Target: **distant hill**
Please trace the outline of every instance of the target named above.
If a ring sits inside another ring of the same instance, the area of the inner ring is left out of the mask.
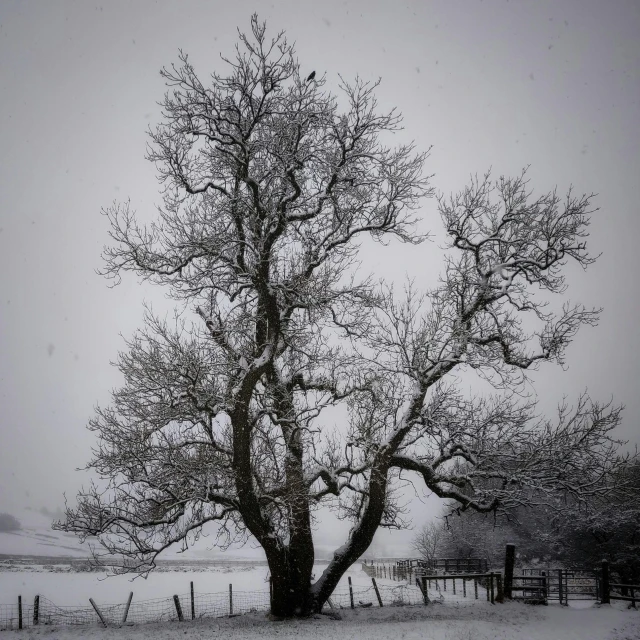
[[[51,558],[88,558],[91,554],[87,543],[81,545],[76,535],[52,530],[51,525],[54,520],[62,519],[64,515],[61,510],[50,511],[45,508],[36,510],[26,507],[20,509],[0,508],[0,512],[7,512],[18,520],[21,528],[10,532],[0,532],[0,555],[23,556],[39,556]],[[264,552],[254,544],[249,543],[243,547],[230,549],[226,551],[211,548],[216,536],[201,537],[195,547],[191,547],[181,554],[179,545],[162,553],[161,560],[192,561],[219,561],[265,560]],[[370,549],[363,557],[372,558],[405,558],[412,554],[401,546],[397,548],[385,543],[384,547]],[[316,561],[330,560],[335,550],[335,546],[318,544],[316,548]]]
[[[18,512],[8,512],[20,522],[20,530],[0,532],[0,554],[7,555],[28,555],[55,556],[85,557],[89,554],[87,546],[80,545],[76,536],[51,530],[52,514],[46,515],[42,513],[26,508]]]

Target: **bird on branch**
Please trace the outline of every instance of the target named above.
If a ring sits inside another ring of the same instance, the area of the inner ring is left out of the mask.
[[[314,69],[309,75],[306,80],[306,83],[308,83],[315,79],[316,73],[316,72]]]

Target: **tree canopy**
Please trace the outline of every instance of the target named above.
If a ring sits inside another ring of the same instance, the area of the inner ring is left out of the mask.
[[[607,493],[620,461],[611,431],[620,420],[620,409],[584,399],[554,421],[534,417],[534,405],[514,393],[526,372],[544,362],[564,363],[565,349],[582,325],[595,325],[599,311],[566,302],[558,314],[549,310],[542,295],[565,293],[565,265],[570,261],[587,268],[593,261],[586,243],[593,196],[553,191],[533,197],[524,174],[493,179],[488,173],[449,198],[438,196],[438,207],[448,238],[448,253],[439,285],[424,294],[409,286],[405,295],[355,273],[360,238],[371,237],[384,248],[390,241],[418,244],[426,239],[418,227],[423,203],[435,192],[423,168],[429,155],[410,144],[386,146],[402,123],[397,111],[380,112],[375,98],[376,82],[341,80],[334,96],[323,77],[307,79],[283,33],[267,39],[265,26],[253,16],[250,35],[240,33],[235,58],[226,59],[226,74],[213,73],[205,84],[183,52],[179,64],[161,70],[169,88],[162,103],[162,122],[150,133],[149,160],[155,164],[164,189],[155,221],[141,226],[128,202],[106,209],[112,243],[105,251],[104,275],[117,281],[124,271],[164,288],[183,308],[172,321],[147,312],[144,327],[130,339],[117,364],[125,379],[109,407],[99,407],[90,424],[98,443],[89,466],[106,482],[83,490],[59,527],[99,539],[102,551],[124,557],[118,571],[147,573],[168,545],[192,543],[207,522],[219,523],[219,545],[253,536],[265,551],[274,583],[273,611],[278,615],[303,615],[321,608],[348,567],[365,552],[379,526],[398,527],[404,524],[398,489],[408,477],[461,508],[485,512],[511,509],[527,502],[534,486],[538,495]],[[314,519],[323,505],[353,522],[350,533],[321,576],[312,582]],[[452,373],[464,368],[492,383],[496,396],[468,398],[457,388]],[[323,420],[327,407],[344,406],[344,423],[332,430]]]

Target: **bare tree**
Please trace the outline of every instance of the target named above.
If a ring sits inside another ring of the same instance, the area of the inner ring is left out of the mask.
[[[416,534],[412,540],[411,545],[413,550],[423,559],[429,561],[437,557],[443,534],[443,523],[431,521],[423,526]]]
[[[129,341],[117,364],[126,382],[90,423],[99,440],[90,466],[108,483],[82,491],[59,528],[98,538],[104,552],[125,557],[118,571],[148,573],[160,553],[173,543],[191,544],[207,522],[218,522],[220,546],[252,535],[265,551],[274,583],[273,613],[285,617],[319,611],[349,566],[365,552],[379,526],[403,526],[398,490],[407,477],[421,480],[437,495],[478,511],[508,509],[526,500],[528,486],[550,495],[561,489],[578,496],[607,490],[610,472],[618,464],[610,431],[619,421],[619,411],[582,400],[574,414],[562,415],[558,424],[534,419],[531,404],[518,404],[512,393],[496,399],[466,399],[444,377],[459,368],[473,369],[504,392],[513,389],[526,370],[543,361],[562,362],[565,348],[582,324],[595,324],[598,312],[569,304],[557,315],[545,311],[538,292],[563,292],[563,266],[569,259],[584,267],[592,262],[585,245],[590,196],[560,198],[553,192],[532,200],[523,176],[491,182],[488,175],[439,206],[451,244],[441,285],[421,298],[412,292],[401,302],[392,291],[355,278],[359,237],[419,243],[425,237],[417,232],[413,213],[432,190],[422,170],[427,155],[406,144],[391,149],[381,142],[401,126],[397,113],[378,113],[373,84],[341,82],[339,99],[324,90],[325,79],[307,82],[283,33],[268,41],[264,26],[253,16],[250,36],[242,35],[227,76],[213,74],[205,87],[186,56],[162,73],[170,89],[163,102],[163,123],[151,132],[150,156],[165,187],[157,221],[141,227],[127,204],[107,209],[113,243],[105,252],[105,276],[118,279],[124,270],[165,288],[185,309],[171,322],[147,313],[145,327]],[[321,576],[312,583],[314,517],[324,504],[354,522],[350,533]],[[322,421],[326,407],[345,405],[345,424],[331,431]],[[524,327],[527,314],[542,327],[528,335]],[[470,465],[465,473],[456,472],[456,459]]]

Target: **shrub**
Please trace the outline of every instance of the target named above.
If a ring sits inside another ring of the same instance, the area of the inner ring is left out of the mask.
[[[21,525],[17,518],[7,513],[0,513],[0,532],[7,532],[16,531],[21,529]]]

